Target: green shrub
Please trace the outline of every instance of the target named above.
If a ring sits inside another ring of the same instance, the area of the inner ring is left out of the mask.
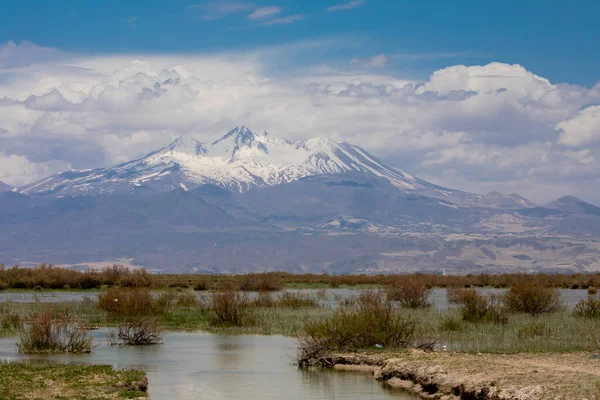
[[[321,354],[327,350],[346,351],[352,351],[365,348],[371,348],[377,345],[392,349],[406,348],[411,345],[415,337],[416,324],[411,318],[407,317],[394,308],[393,303],[381,292],[367,292],[360,293],[356,308],[339,308],[335,314],[328,320],[308,324],[304,329],[298,340],[300,350],[298,357],[298,363],[302,365],[311,363],[316,358],[315,354]]]
[[[564,307],[561,298],[560,293],[558,289],[542,287],[534,284],[520,283],[510,287],[504,296],[504,302],[508,309],[515,312],[527,313],[533,315],[558,311]]]
[[[460,319],[450,315],[443,316],[440,322],[439,328],[440,330],[453,332],[462,331],[464,323]]]
[[[542,321],[534,321],[521,327],[518,332],[518,337],[522,339],[534,339],[540,337],[545,337],[550,335],[551,331],[547,324]]]

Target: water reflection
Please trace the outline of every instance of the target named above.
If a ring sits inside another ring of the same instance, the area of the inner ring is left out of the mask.
[[[342,399],[346,400],[361,399],[419,399],[417,397],[398,390],[390,390],[365,373],[331,371],[318,369],[300,369],[292,365],[290,356],[295,355],[295,340],[286,337],[248,335],[240,336],[199,333],[173,333],[166,335],[163,345],[150,347],[111,347],[106,345],[102,332],[94,332],[99,347],[91,354],[75,355],[22,356],[16,353],[15,339],[0,339],[0,358],[8,360],[36,360],[83,363],[108,364],[118,368],[140,368],[146,370],[150,384],[150,399],[284,399]]]

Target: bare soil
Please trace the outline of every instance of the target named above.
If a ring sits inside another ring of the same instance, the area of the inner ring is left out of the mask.
[[[324,365],[330,365],[337,369],[361,369],[366,371],[370,368],[376,378],[391,386],[410,390],[430,399],[503,400],[513,399],[518,400],[600,400],[600,358],[591,353],[536,354],[471,354],[447,352],[427,352],[413,351],[401,353],[365,353],[340,355],[324,360]]]

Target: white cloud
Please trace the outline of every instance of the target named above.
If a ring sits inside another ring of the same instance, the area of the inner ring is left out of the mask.
[[[572,193],[600,203],[600,195],[589,182],[600,182],[600,144],[598,116],[600,85],[590,88],[573,85],[552,83],[518,65],[494,63],[482,66],[453,66],[434,72],[424,83],[382,74],[362,74],[355,70],[342,74],[326,71],[312,76],[307,68],[282,76],[270,76],[271,60],[286,58],[301,59],[324,44],[320,43],[303,43],[249,52],[202,55],[144,55],[83,57],[68,55],[68,62],[35,63],[11,69],[11,80],[0,80],[0,147],[4,152],[0,179],[12,184],[30,182],[60,167],[97,167],[132,159],[164,145],[177,136],[187,133],[207,142],[238,125],[245,124],[291,140],[323,136],[360,145],[411,173],[449,187],[478,192],[494,189],[521,193],[536,200],[550,200],[549,196]],[[10,169],[8,160],[20,167]]]
[[[381,54],[365,59],[354,58],[349,61],[349,65],[352,67],[357,67],[362,69],[371,68],[382,68],[386,66],[388,61],[388,57],[382,53]]]
[[[70,164],[60,161],[52,160],[40,163],[34,163],[29,161],[27,157],[11,154],[10,155],[0,152],[0,180],[12,186],[17,187],[32,181],[37,180],[70,167]]]
[[[290,24],[296,21],[299,21],[304,19],[304,15],[300,14],[296,14],[292,15],[283,17],[270,19],[264,22],[264,25],[273,25],[286,24]]]
[[[200,11],[199,19],[208,21],[220,19],[232,14],[250,11],[255,8],[254,4],[249,2],[230,0],[221,0],[200,4],[195,4],[188,7],[188,11]]]
[[[54,60],[64,55],[64,53],[54,48],[42,47],[27,41],[23,41],[18,44],[12,41],[8,41],[0,46],[0,69],[18,68],[41,62],[45,62]]]
[[[252,20],[259,19],[263,19],[270,18],[277,14],[283,12],[282,8],[275,6],[269,6],[265,7],[261,7],[254,10],[247,18]]]
[[[331,6],[326,9],[330,12],[334,11],[338,11],[354,9],[359,7],[365,4],[365,0],[353,0],[349,2],[342,4]]]
[[[600,106],[591,106],[582,110],[572,118],[561,122],[556,125],[557,129],[561,130],[560,141],[564,145],[572,147],[576,147],[596,142],[600,142]]]

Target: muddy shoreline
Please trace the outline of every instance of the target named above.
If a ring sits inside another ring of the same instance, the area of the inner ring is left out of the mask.
[[[319,361],[322,366],[342,370],[362,371],[373,374],[374,378],[392,387],[399,388],[418,394],[426,399],[463,400],[543,400],[547,399],[582,400],[600,400],[600,358],[590,353],[540,354],[471,354],[444,352],[427,353],[419,351],[411,351],[406,353],[370,354],[341,354],[323,358]]]

